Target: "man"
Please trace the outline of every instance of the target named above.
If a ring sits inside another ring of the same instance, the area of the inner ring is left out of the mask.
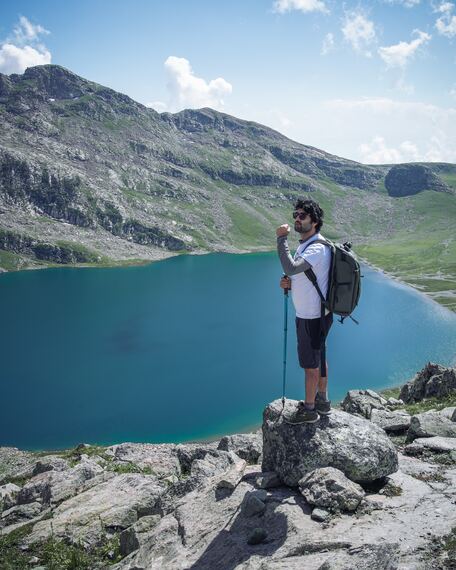
[[[321,291],[326,299],[331,258],[331,251],[329,247],[318,243],[310,245],[315,239],[325,239],[319,232],[323,224],[323,211],[316,201],[309,200],[298,200],[293,213],[294,223],[294,230],[300,234],[299,245],[293,259],[290,254],[287,239],[291,227],[287,224],[281,225],[276,231],[279,258],[286,277],[281,278],[280,285],[283,289],[291,289],[292,297],[296,312],[296,325],[299,363],[305,372],[305,402],[300,400],[294,421],[313,423],[319,420],[320,415],[329,415],[331,409],[330,402],[327,397],[327,373],[323,378],[320,372],[321,350],[321,300],[315,287],[304,272],[312,267]],[[325,337],[328,333],[333,321],[332,314],[325,308]]]

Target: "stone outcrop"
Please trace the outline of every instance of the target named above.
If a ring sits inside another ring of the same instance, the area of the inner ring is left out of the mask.
[[[350,390],[344,399],[341,404],[341,408],[348,413],[357,415],[369,419],[371,418],[372,409],[384,410],[387,403],[387,400],[372,390],[368,389],[366,390]]]
[[[315,424],[291,425],[287,420],[292,419],[297,407],[297,401],[287,400],[283,410],[281,400],[276,400],[267,406],[263,415],[263,455],[262,468],[266,471],[275,471],[284,483],[291,486],[296,486],[304,475],[317,468],[332,467],[340,469],[350,480],[361,483],[370,482],[395,472],[397,468],[397,451],[383,430],[366,420],[342,411],[334,410],[331,415],[321,419]]]
[[[401,164],[392,167],[389,171],[385,178],[385,186],[390,196],[399,197],[413,195],[425,190],[430,190],[451,193],[451,190],[443,180],[427,166],[423,164]]]
[[[53,515],[52,519],[40,521],[35,524],[33,531],[27,538],[28,545],[47,538],[53,534],[62,539],[80,540],[89,545],[96,545],[105,530],[123,530],[135,523],[140,517],[153,514],[154,509],[157,499],[164,491],[167,486],[148,476],[134,473],[114,475],[110,473],[107,480],[100,479],[96,485],[69,498],[53,510]]]
[[[456,390],[456,369],[452,368],[446,368],[440,365],[429,362],[422,370],[417,373],[415,377],[401,388],[400,397],[406,404],[420,401],[425,398],[435,397],[439,398],[444,397]]]

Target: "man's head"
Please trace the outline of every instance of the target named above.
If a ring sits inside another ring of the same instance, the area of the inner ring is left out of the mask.
[[[294,225],[294,229],[299,233],[304,234],[313,233],[313,229],[315,229],[315,233],[320,231],[323,223],[324,212],[317,202],[311,199],[302,200],[300,199],[296,202],[294,216],[295,220]]]

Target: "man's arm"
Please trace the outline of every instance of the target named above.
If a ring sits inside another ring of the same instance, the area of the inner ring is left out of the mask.
[[[301,257],[296,261],[291,257],[286,235],[277,237],[277,249],[282,268],[285,274],[289,276],[304,272],[312,267],[305,259]]]

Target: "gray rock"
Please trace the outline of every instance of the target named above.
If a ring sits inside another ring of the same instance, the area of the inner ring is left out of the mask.
[[[301,493],[309,504],[319,507],[325,508],[332,512],[345,511],[355,511],[364,496],[364,491],[361,486],[347,478],[340,470],[330,467],[323,468],[316,469],[305,476],[299,481],[299,488]]]
[[[66,459],[52,455],[42,457],[39,461],[37,461],[33,469],[33,476],[47,471],[53,470],[58,471],[64,471],[70,468],[68,461]]]
[[[228,452],[212,448],[204,454],[204,459],[194,459],[191,464],[190,472],[189,476],[170,486],[165,494],[159,498],[157,505],[158,511],[165,515],[172,512],[179,498],[202,486],[208,485],[213,486],[218,484],[215,478],[224,476],[237,462],[242,461],[234,452]],[[232,476],[235,476],[233,471]]]
[[[412,416],[409,429],[408,428],[406,442],[409,443],[417,438],[434,436],[451,437],[456,437],[456,423],[437,412],[428,412]]]
[[[247,464],[245,460],[240,458],[235,461],[217,482],[217,488],[219,489],[224,488],[232,490],[238,485],[242,478]]]
[[[264,501],[266,498],[266,492],[255,491],[247,493],[245,497],[241,506],[241,511],[246,517],[250,517],[258,514],[262,514],[266,509],[266,505]]]
[[[258,527],[253,530],[249,536],[247,541],[249,545],[254,545],[262,543],[267,537],[267,533],[265,529],[260,527]]]
[[[109,474],[110,478],[66,500],[54,509],[52,519],[40,521],[36,523],[31,534],[26,537],[26,544],[30,544],[47,538],[52,533],[51,522],[54,534],[57,538],[70,540],[74,542],[81,540],[88,546],[92,546],[98,543],[107,529],[120,531],[129,527],[143,516],[154,514],[157,498],[166,491],[166,486],[156,479],[149,476],[135,473],[117,475]]]
[[[106,452],[112,453],[114,462],[127,462],[149,470],[158,477],[161,478],[173,475],[181,476],[181,469],[175,444],[159,444],[137,443],[126,442],[108,447]]]
[[[104,473],[103,468],[92,459],[84,459],[72,468],[62,471],[50,470],[36,475],[28,482],[23,486],[18,495],[17,500],[18,504],[26,504],[40,499],[44,504],[50,504],[55,505],[76,494],[87,481]]]
[[[410,427],[411,416],[407,412],[372,409],[371,416],[371,421],[378,426],[383,429],[388,433],[398,433],[406,431]]]
[[[280,478],[276,472],[263,472],[258,478],[257,476],[256,482],[257,486],[261,489],[268,489],[278,487],[282,485]]]
[[[453,421],[456,421],[456,406],[452,406],[454,407],[447,407],[439,411],[440,414],[445,417]]]
[[[249,464],[257,464],[262,451],[262,435],[257,433],[251,433],[249,434],[237,434],[223,437],[218,445],[218,449],[228,451],[234,451],[237,455],[243,459]]]
[[[324,522],[330,519],[331,517],[331,512],[325,509],[317,507],[316,507],[312,510],[311,517],[312,519],[317,521],[320,522]]]
[[[144,534],[147,533],[159,523],[161,517],[158,515],[149,515],[141,518],[131,526],[120,533],[120,549],[122,556],[126,556],[140,547],[140,542]]]
[[[21,487],[12,483],[9,483],[4,485],[0,486],[0,511],[8,509],[15,505],[17,496],[21,488]]]
[[[429,362],[422,370],[417,373],[413,379],[405,384],[401,390],[400,397],[406,404],[420,401],[424,398],[436,397],[440,398],[446,396],[456,390],[456,370],[453,368],[448,368],[435,364]]]
[[[202,444],[180,444],[176,446],[176,453],[183,473],[190,473],[192,462],[196,459],[204,459],[209,452],[209,454],[216,452],[219,441]]]
[[[372,409],[379,409],[384,410],[387,401],[377,393],[371,390],[350,390],[345,397],[341,404],[341,408],[348,413],[359,415],[370,420]]]
[[[10,525],[20,522],[29,520],[33,518],[40,513],[43,507],[41,503],[37,502],[35,502],[25,505],[17,505],[10,508],[2,512],[0,520],[0,526],[3,528]]]
[[[410,444],[405,446],[404,453],[411,455],[421,454],[423,451],[428,450],[436,452],[447,452],[456,451],[456,438],[450,437],[452,438],[435,436],[433,437],[417,438]]]
[[[36,455],[31,452],[22,451],[14,447],[0,447],[0,485],[10,481],[9,480],[16,477],[31,477],[33,473],[33,469],[36,462]]]
[[[239,461],[239,457],[234,452],[218,451],[213,451],[207,454],[206,454],[204,459],[195,459],[192,463],[190,473],[191,477],[198,481],[200,483],[207,479],[214,477],[227,471]],[[245,462],[242,464],[245,470]]]
[[[392,397],[390,397],[387,399],[386,406],[389,408],[394,408],[405,405],[404,404],[404,403],[401,399],[397,399]]]
[[[267,406],[263,414],[263,432],[264,438],[262,471],[275,471],[286,485],[297,486],[300,479],[309,472],[321,467],[334,467],[340,470],[351,480],[360,483],[373,481],[396,471],[398,467],[397,451],[384,431],[369,421],[341,411],[333,410],[332,414],[313,424],[290,425],[284,418],[292,418],[297,408],[297,402],[288,399],[282,415],[282,400],[276,400]]]
[[[456,407],[447,407],[447,408],[442,409],[440,413],[451,420],[451,421],[456,422]]]

